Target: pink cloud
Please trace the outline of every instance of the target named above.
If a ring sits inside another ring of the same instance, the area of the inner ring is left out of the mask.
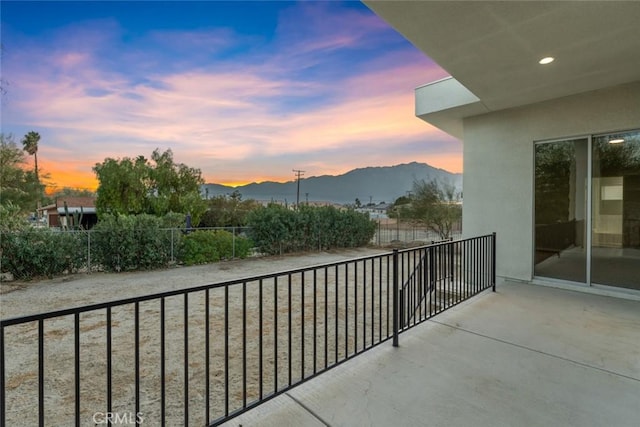
[[[398,163],[415,160],[456,171],[461,169],[460,147],[429,151],[429,158],[407,158],[407,153],[392,150],[406,141],[426,141],[443,135],[414,116],[413,88],[446,75],[418,53],[390,53],[371,64],[370,70],[344,80],[303,82],[287,80],[279,71],[283,68],[276,55],[263,63],[247,66],[223,64],[214,67],[150,74],[135,82],[118,71],[104,68],[95,53],[78,44],[77,48],[52,52],[38,51],[38,66],[11,71],[20,76],[11,89],[16,91],[4,121],[44,130],[39,154],[42,164],[52,172],[54,182],[77,177],[84,182],[92,182],[92,165],[108,157],[148,155],[156,148],[173,148],[176,160],[201,168],[205,176],[224,177],[225,181],[246,182],[248,169],[257,180],[267,177],[291,180],[283,163],[303,158],[311,174],[342,173],[354,167]],[[376,17],[348,12],[343,15],[313,15],[311,22],[291,22],[283,17],[281,25],[315,26],[331,24],[337,30],[329,37],[315,38],[316,42],[293,45],[291,51],[304,53],[366,42],[384,28]],[[219,39],[221,48],[227,43],[226,33],[212,34],[183,32],[178,37],[205,44]],[[329,101],[295,109],[283,107],[282,99],[304,99],[325,96]],[[360,155],[323,160],[312,153],[348,151],[358,149]]]

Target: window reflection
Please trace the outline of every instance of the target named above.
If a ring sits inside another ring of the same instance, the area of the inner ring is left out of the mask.
[[[586,208],[587,151],[588,139],[580,139],[536,144],[535,149],[535,260],[534,275],[586,283],[586,252],[585,248],[586,228]]]
[[[592,283],[640,289],[640,130],[593,137],[592,222],[591,275]]]

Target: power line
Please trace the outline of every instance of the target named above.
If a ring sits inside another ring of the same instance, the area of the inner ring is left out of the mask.
[[[296,208],[297,210],[299,206],[300,190],[300,179],[303,174],[306,171],[293,169],[293,172],[296,174],[297,178],[297,195]]]

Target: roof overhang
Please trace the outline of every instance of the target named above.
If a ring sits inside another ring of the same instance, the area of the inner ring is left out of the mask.
[[[61,216],[66,216],[67,212],[69,213],[67,214],[96,214],[97,212],[95,207],[67,207],[66,209],[63,207],[58,207],[57,209],[57,213]]]
[[[462,137],[462,119],[478,114],[521,106],[627,83],[640,79],[640,2],[594,1],[561,2],[555,1],[380,1],[364,0],[365,4],[450,74],[452,78],[416,88],[416,115],[455,136]],[[541,66],[537,61],[546,56],[555,57],[555,62]]]

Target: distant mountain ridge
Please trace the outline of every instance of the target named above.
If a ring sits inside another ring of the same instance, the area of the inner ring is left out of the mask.
[[[323,201],[341,204],[354,204],[356,197],[362,204],[383,202],[392,203],[399,197],[407,194],[413,187],[413,183],[417,180],[429,181],[433,179],[454,184],[461,192],[462,188],[462,174],[455,174],[429,165],[425,163],[412,162],[393,166],[359,168],[337,176],[327,175],[304,178],[300,179],[300,201]],[[230,194],[236,190],[241,193],[243,199],[286,201],[291,204],[296,202],[297,182],[293,180],[285,183],[271,182],[253,183],[242,186],[234,187],[211,183],[202,185],[201,190],[204,196],[213,197]]]

